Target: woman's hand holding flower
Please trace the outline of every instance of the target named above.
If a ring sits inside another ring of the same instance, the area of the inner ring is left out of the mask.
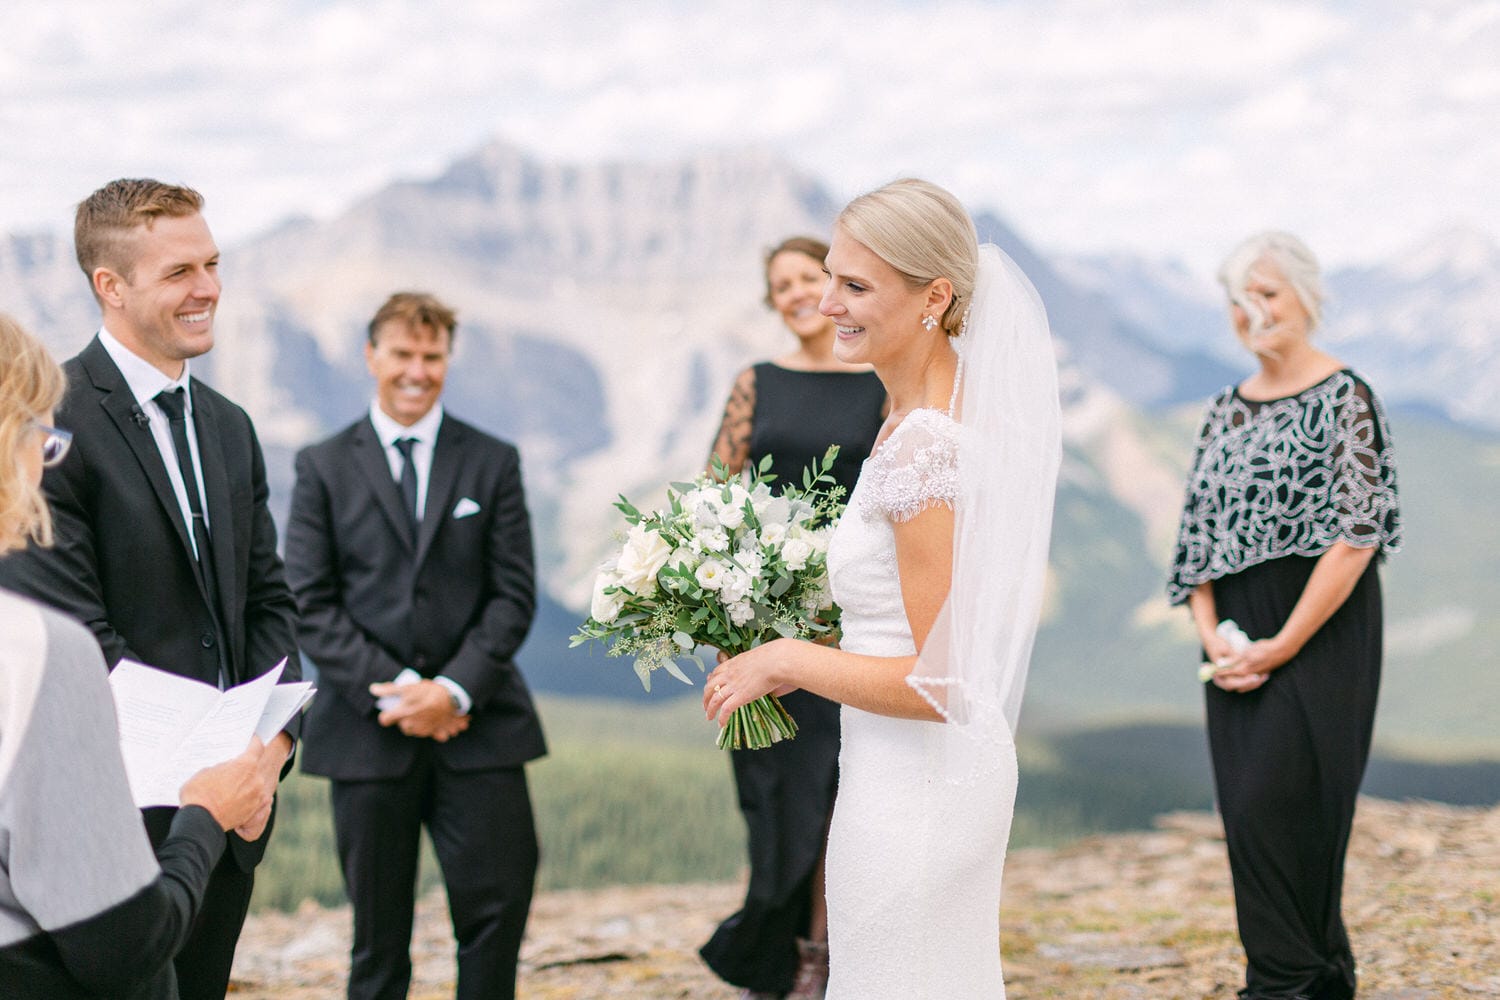
[[[780,696],[796,689],[795,685],[788,682],[780,670],[799,653],[798,647],[805,644],[800,640],[779,638],[733,657],[721,653],[719,665],[707,676],[703,700],[706,717],[717,721],[721,727],[727,724],[730,715],[734,710],[768,694]]]

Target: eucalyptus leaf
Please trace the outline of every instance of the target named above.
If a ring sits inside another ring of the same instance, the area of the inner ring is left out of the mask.
[[[662,662],[662,668],[672,676],[688,686],[692,686],[692,681],[679,667],[674,660],[669,659]]]

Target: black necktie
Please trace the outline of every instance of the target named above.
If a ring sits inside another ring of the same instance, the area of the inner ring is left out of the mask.
[[[154,399],[168,417],[172,444],[188,501],[192,534],[197,554],[200,577],[210,604],[211,614],[217,626],[220,610],[220,599],[213,562],[210,537],[187,439],[184,392],[181,388],[160,392]],[[226,667],[222,629],[216,629],[220,632],[218,644],[221,669]],[[226,674],[220,683],[228,683]]]
[[[413,454],[413,449],[419,439],[407,437],[398,439],[393,443],[402,456],[402,464],[399,481],[399,486],[414,540],[419,522],[417,515],[417,474]]]

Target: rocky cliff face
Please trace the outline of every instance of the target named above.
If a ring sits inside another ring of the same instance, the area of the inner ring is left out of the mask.
[[[1054,997],[1099,1000],[1202,1000],[1231,997],[1243,981],[1243,954],[1239,948],[1221,828],[1212,814],[1184,813],[1162,817],[1152,832],[1091,838],[1061,849],[1013,851],[1007,861],[1000,942],[1011,1000]],[[1357,959],[1363,1000],[1470,1000],[1500,997],[1500,899],[1500,809],[1479,810],[1365,799],[1360,803],[1349,855],[1344,911]],[[737,908],[743,886],[644,886],[547,893],[537,898],[523,949],[520,996],[532,1000],[696,998],[730,1000],[738,994],[709,974],[695,953],[719,920]],[[340,996],[347,963],[349,913],[307,906],[295,914],[252,915],[237,954],[233,990],[243,1000],[318,1000]],[[442,897],[434,893],[419,909],[414,951],[413,998],[451,997],[453,982],[452,940]]]

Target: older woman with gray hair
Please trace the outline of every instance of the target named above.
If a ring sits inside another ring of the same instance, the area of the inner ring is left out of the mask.
[[[30,600],[0,588],[0,996],[8,998],[176,998],[177,990],[171,959],[186,938],[225,843],[223,831],[242,825],[270,802],[270,792],[257,777],[258,740],[232,761],[199,772],[184,784],[170,834],[154,857],[127,783],[103,654],[91,633],[80,624]],[[50,521],[40,488],[43,468],[64,461],[72,437],[50,425],[64,386],[64,374],[42,346],[11,320],[0,314],[0,555],[33,541],[50,545]]]
[[[1400,520],[1390,434],[1381,405],[1366,381],[1312,341],[1324,300],[1317,261],[1299,239],[1272,231],[1243,241],[1229,256],[1220,272],[1235,333],[1260,364],[1256,372],[1212,399],[1197,438],[1168,593],[1173,603],[1187,603],[1203,647],[1207,726],[1219,805],[1223,817],[1240,933],[1249,964],[1241,997],[1346,1000],[1355,996],[1355,964],[1341,912],[1344,861],[1359,788],[1368,758],[1381,668],[1382,605],[1377,563],[1400,546]]]

